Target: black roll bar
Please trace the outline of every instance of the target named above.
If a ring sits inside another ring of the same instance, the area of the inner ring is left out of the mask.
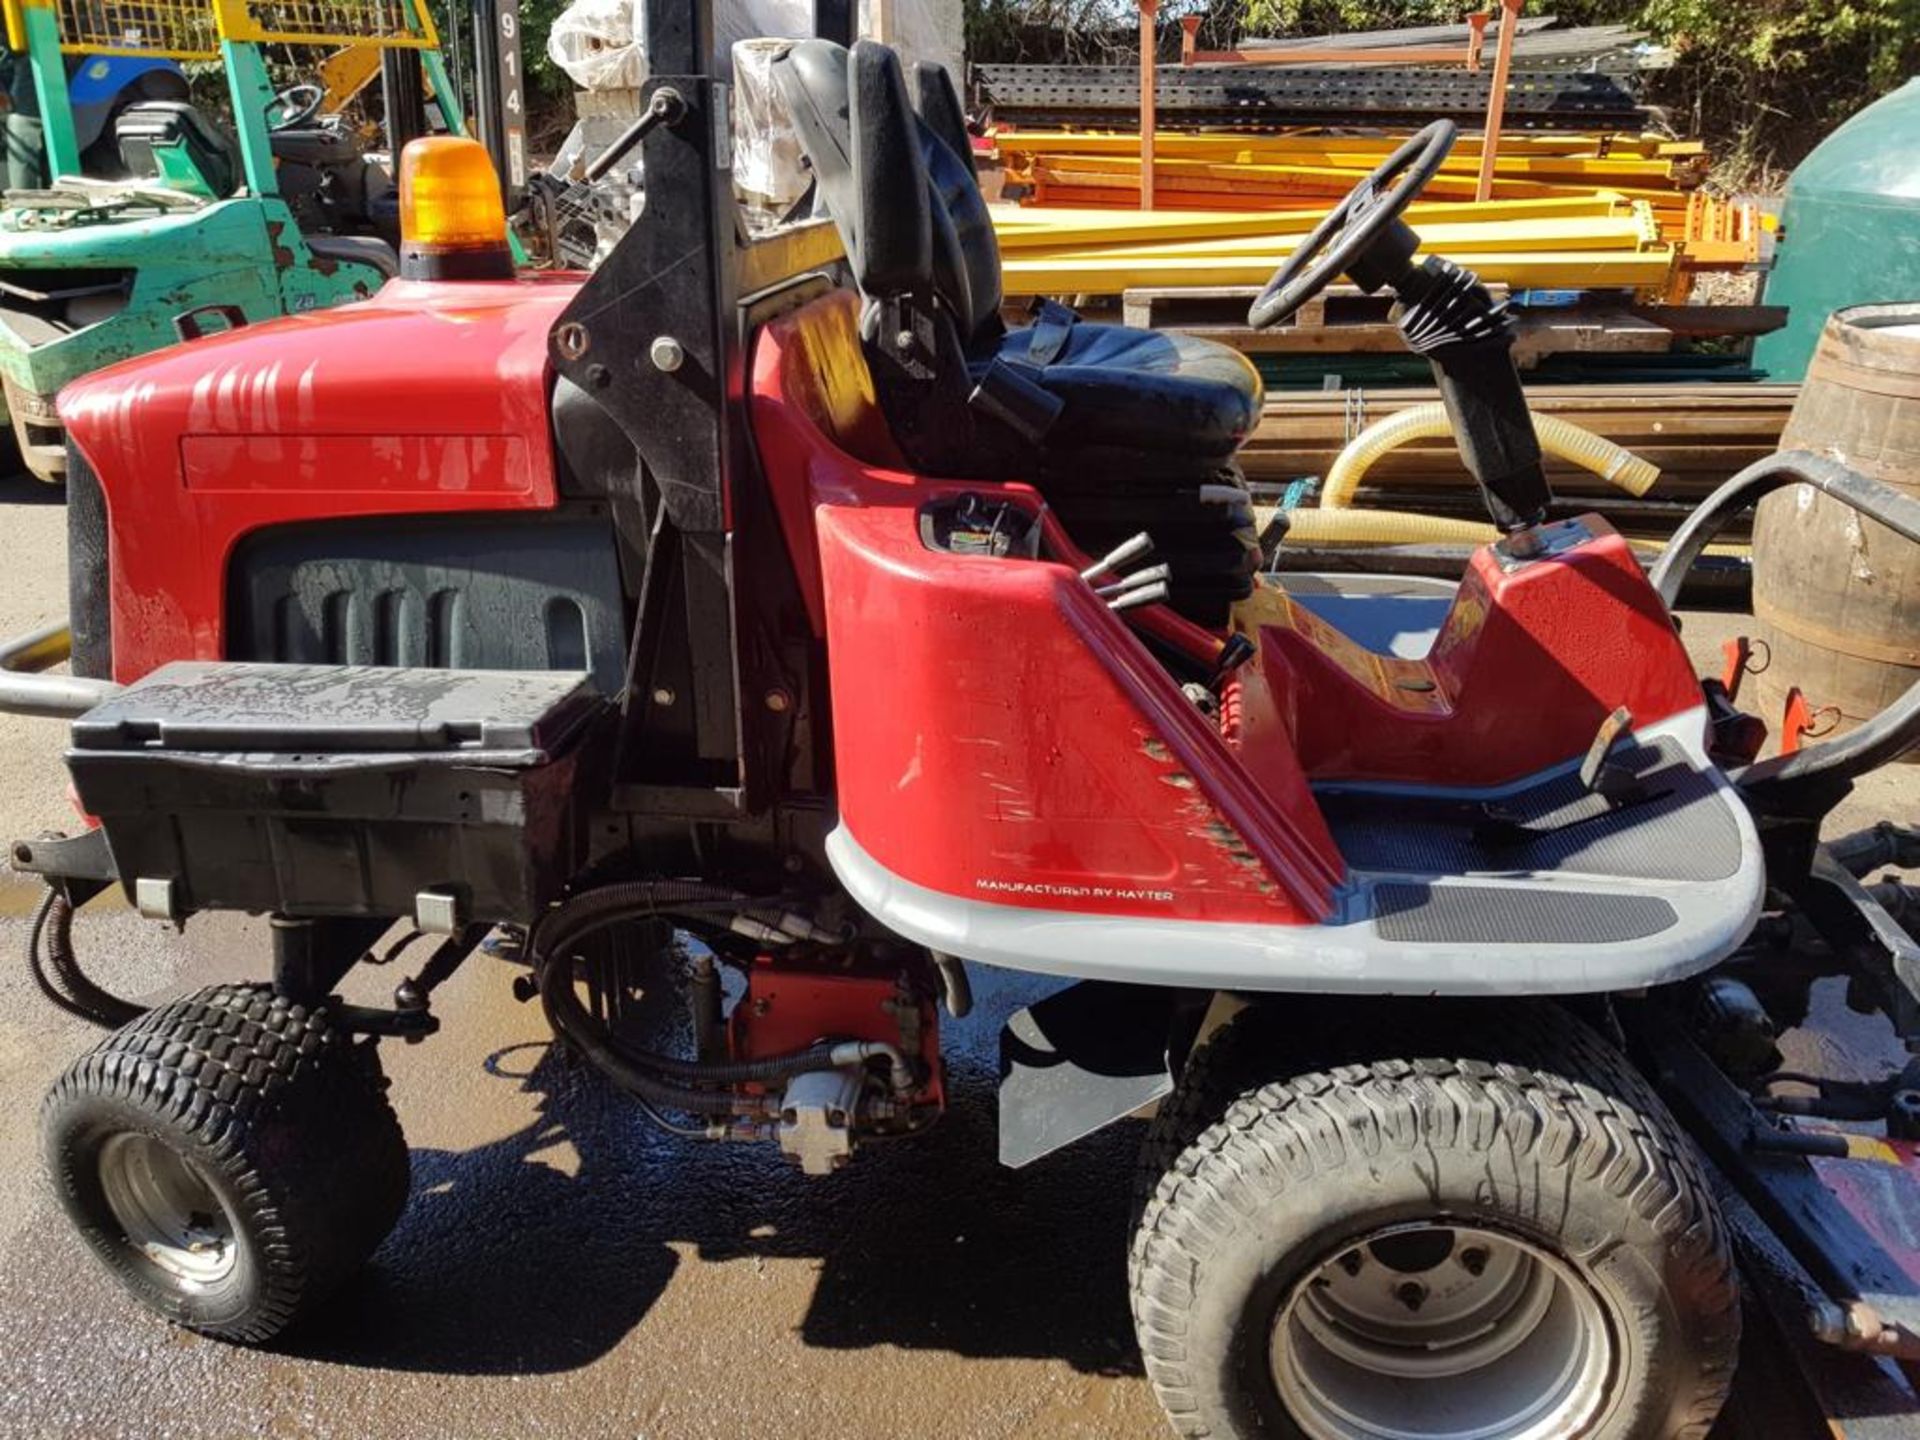
[[[1766,495],[1792,484],[1804,483],[1920,545],[1920,501],[1829,458],[1802,450],[1783,452],[1754,463],[1725,482],[1681,524],[1650,574],[1650,580],[1670,609],[1676,602],[1682,583],[1706,546],[1730,521]],[[1900,698],[1863,725],[1834,740],[1748,766],[1732,777],[1737,786],[1754,798],[1781,797],[1787,790],[1809,790],[1838,784],[1896,759],[1920,741],[1920,681],[1916,681]]]

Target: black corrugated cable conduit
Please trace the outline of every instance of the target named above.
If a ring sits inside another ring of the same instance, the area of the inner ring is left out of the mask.
[[[65,889],[50,884],[34,913],[27,938],[27,962],[37,985],[49,1001],[66,1012],[105,1029],[116,1029],[147,1013],[147,1008],[106,991],[84,974],[72,945],[73,904]]]

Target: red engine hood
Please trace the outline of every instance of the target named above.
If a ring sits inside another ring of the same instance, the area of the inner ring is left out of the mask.
[[[390,282],[373,300],[265,323],[173,348],[98,372],[65,388],[58,404],[71,438],[99,478],[108,509],[115,676],[124,683],[173,658],[222,658],[223,600],[227,560],[240,537],[261,527],[319,519],[458,510],[545,509],[556,503],[549,412],[548,333],[585,278],[577,274],[489,283]]]
[[[185,434],[264,435],[517,432],[546,422],[547,332],[582,283],[578,274],[500,283],[390,282],[371,300],[238,329],[112,366],[65,387],[59,401],[60,415],[96,469],[142,458]]]

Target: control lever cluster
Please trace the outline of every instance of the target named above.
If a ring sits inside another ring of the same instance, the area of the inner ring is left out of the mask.
[[[1094,585],[1096,594],[1106,601],[1110,609],[1120,611],[1163,602],[1168,598],[1171,567],[1165,563],[1124,574],[1123,568],[1152,555],[1154,543],[1149,533],[1142,531],[1126,540],[1081,572],[1082,578]],[[1102,576],[1119,576],[1106,583],[1099,583]]]

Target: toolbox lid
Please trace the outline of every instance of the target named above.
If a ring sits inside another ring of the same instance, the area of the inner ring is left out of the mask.
[[[556,749],[599,705],[599,696],[584,672],[496,671],[232,662],[181,661],[168,664],[123,689],[73,722],[72,746],[81,751],[366,752],[494,752]]]

